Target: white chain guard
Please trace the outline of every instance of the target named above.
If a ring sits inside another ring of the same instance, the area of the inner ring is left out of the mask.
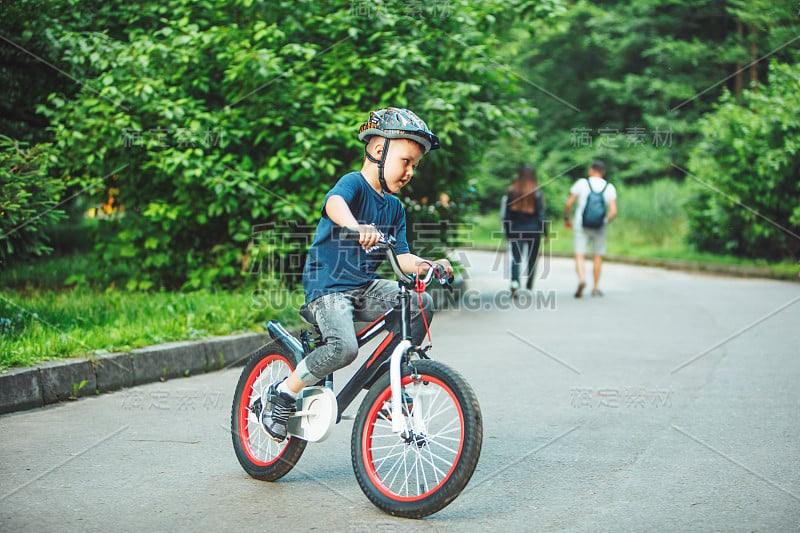
[[[297,413],[289,419],[288,428],[289,434],[310,442],[319,442],[325,440],[330,434],[335,425],[338,414],[338,405],[334,392],[328,388],[320,386],[305,387],[297,399]]]

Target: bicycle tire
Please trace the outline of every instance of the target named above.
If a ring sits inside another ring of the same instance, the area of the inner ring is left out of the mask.
[[[238,460],[243,468],[251,477],[266,481],[274,481],[284,476],[295,466],[305,449],[307,441],[291,436],[279,444],[269,438],[260,421],[260,406],[267,388],[271,383],[290,373],[298,365],[295,356],[275,342],[261,347],[252,354],[243,369],[237,384],[233,401],[231,417],[231,430],[234,449]]]
[[[390,420],[391,390],[388,372],[371,387],[360,407],[355,421],[351,439],[351,457],[356,478],[363,492],[377,507],[391,515],[409,518],[419,518],[435,513],[451,503],[465,488],[478,463],[482,442],[482,416],[476,395],[466,380],[454,370],[436,361],[426,360],[403,366],[402,375],[404,415],[412,433],[402,436],[392,433]]]

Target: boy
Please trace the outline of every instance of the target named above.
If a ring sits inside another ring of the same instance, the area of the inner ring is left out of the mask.
[[[397,283],[376,278],[375,271],[383,259],[382,254],[367,255],[366,251],[378,243],[381,232],[395,236],[399,264],[404,272],[425,274],[430,267],[428,262],[410,253],[406,238],[405,211],[395,195],[411,180],[415,169],[424,154],[440,147],[438,138],[417,115],[406,109],[389,107],[372,112],[359,131],[358,138],[367,145],[361,171],[344,175],[326,195],[319,223],[304,267],[303,282],[307,305],[317,321],[326,343],[312,351],[287,378],[270,386],[261,419],[265,429],[273,440],[280,442],[286,439],[288,420],[295,412],[297,395],[306,386],[314,385],[330,373],[351,363],[359,353],[353,321],[371,322],[396,303]],[[425,334],[419,303],[415,297],[412,301],[411,336],[415,344],[421,343]],[[359,231],[358,243],[341,240],[338,233],[344,227]],[[421,305],[429,321],[433,311],[432,297],[423,292]],[[437,262],[452,276],[452,267],[446,258]]]

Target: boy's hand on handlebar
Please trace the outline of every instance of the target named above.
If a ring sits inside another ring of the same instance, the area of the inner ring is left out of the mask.
[[[444,267],[445,271],[447,274],[447,280],[452,279],[454,275],[454,270],[451,264],[448,259],[439,259],[433,263],[437,263]]]
[[[445,271],[447,280],[452,280],[454,276],[454,271],[452,266],[448,259],[440,259],[432,262],[434,266],[438,265],[442,267]]]
[[[364,249],[368,251],[379,243],[382,236],[381,232],[373,225],[361,224],[354,228],[351,229],[357,230],[359,234],[359,243]]]

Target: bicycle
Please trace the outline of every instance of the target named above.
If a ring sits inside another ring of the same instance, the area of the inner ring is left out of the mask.
[[[261,415],[268,386],[291,372],[303,357],[325,341],[311,313],[304,305],[300,310],[301,317],[317,331],[315,339],[304,328],[298,340],[276,321],[269,321],[268,328],[273,341],[252,353],[241,374],[233,400],[231,423],[234,450],[241,465],[250,476],[264,481],[276,481],[290,472],[300,458],[308,442],[320,442],[329,436],[334,425],[346,419],[354,419],[351,441],[351,459],[356,479],[367,498],[381,510],[395,516],[419,518],[435,513],[451,503],[465,488],[478,462],[482,443],[482,417],[477,397],[469,384],[458,372],[430,358],[427,348],[412,345],[409,329],[411,292],[425,288],[435,278],[444,286],[450,288],[444,269],[435,264],[421,280],[400,270],[393,238],[383,236],[376,248],[385,253],[398,280],[398,303],[356,335],[360,348],[384,331],[386,336],[338,393],[334,394],[332,373],[313,387],[306,387],[298,397],[296,414],[289,420],[288,438],[279,444],[271,440],[261,424]],[[354,417],[343,413],[363,388],[368,391]],[[348,238],[357,239],[358,233],[346,231]]]

